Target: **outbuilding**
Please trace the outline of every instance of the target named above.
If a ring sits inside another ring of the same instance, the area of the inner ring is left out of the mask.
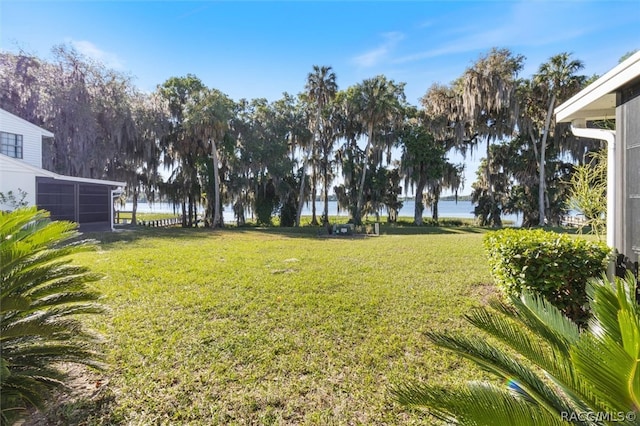
[[[11,193],[14,197],[14,201],[36,206],[49,211],[53,220],[70,220],[78,223],[82,231],[96,231],[113,230],[113,198],[122,193],[125,183],[117,181],[64,176],[42,168],[42,143],[50,143],[54,135],[50,132],[0,108],[0,192],[6,197]],[[0,208],[5,210],[16,206],[6,202]]]

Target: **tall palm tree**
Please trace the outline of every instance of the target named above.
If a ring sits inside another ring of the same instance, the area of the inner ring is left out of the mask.
[[[360,224],[363,202],[363,197],[367,171],[367,164],[376,158],[381,158],[380,153],[385,146],[390,146],[394,141],[393,135],[401,128],[404,112],[405,102],[404,83],[396,83],[392,80],[388,80],[383,74],[373,78],[365,80],[357,85],[358,103],[359,110],[358,117],[367,135],[367,144],[365,150],[365,156],[358,193],[355,218],[356,224]]]
[[[520,298],[512,296],[510,305],[493,301],[492,309],[480,308],[473,310],[466,318],[474,327],[505,344],[509,351],[497,347],[486,340],[486,336],[466,336],[449,333],[428,333],[429,338],[437,345],[453,351],[477,364],[481,368],[506,382],[503,387],[491,383],[473,382],[456,391],[437,386],[414,384],[397,386],[393,391],[401,403],[427,409],[431,414],[452,424],[467,425],[550,425],[573,424],[594,426],[610,424],[637,425],[640,412],[640,309],[635,296],[636,278],[630,274],[624,280],[617,277],[613,283],[602,279],[590,282],[588,288],[592,317],[586,330],[582,331],[550,303],[527,292]],[[595,417],[598,413],[615,416],[609,421]]]
[[[311,158],[316,159],[319,150],[322,156],[321,161],[324,184],[324,211],[323,220],[328,222],[328,168],[329,156],[331,152],[333,139],[327,129],[330,125],[325,108],[330,105],[337,92],[336,74],[332,71],[332,67],[314,65],[312,72],[308,74],[305,88],[307,97],[313,111],[309,116],[309,126],[314,134],[310,151],[306,157],[304,167],[305,171],[310,153]],[[316,171],[317,167],[314,160],[312,176],[312,224],[317,225],[315,202],[317,175]],[[304,199],[301,195],[298,209],[300,212]],[[301,183],[301,190],[304,186],[304,171]]]
[[[541,64],[537,73],[534,77],[534,82],[545,90],[548,100],[548,106],[544,123],[540,146],[539,179],[539,226],[545,226],[545,174],[546,148],[548,136],[552,122],[553,110],[556,104],[562,102],[575,93],[579,91],[587,77],[575,74],[585,66],[580,60],[570,60],[571,54],[565,52],[551,57],[546,63]]]
[[[100,295],[86,285],[101,278],[86,268],[70,264],[69,255],[92,248],[86,241],[70,242],[78,237],[77,224],[69,222],[50,221],[48,212],[28,206],[8,213],[0,211],[0,319],[0,425],[10,424],[31,406],[42,408],[50,390],[64,387],[65,374],[60,370],[61,363],[74,363],[100,367],[102,356],[96,350],[96,337],[82,326],[76,315],[98,313],[104,310],[95,302]]]

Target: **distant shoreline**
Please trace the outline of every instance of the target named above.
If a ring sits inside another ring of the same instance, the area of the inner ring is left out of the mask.
[[[449,195],[440,197],[439,201],[449,201],[468,202],[472,201],[470,193],[469,195],[457,195],[457,199],[455,195]],[[407,196],[405,197],[399,197],[399,201],[415,201],[415,196]],[[160,204],[164,203],[169,204],[172,202],[170,200],[162,198],[153,202],[152,204],[156,203]],[[140,196],[137,203],[149,203],[145,196]],[[332,202],[336,202],[338,198],[334,195],[328,196],[328,201]],[[317,197],[315,202],[323,202],[323,199],[321,197]],[[126,203],[132,203],[132,199],[127,198]]]

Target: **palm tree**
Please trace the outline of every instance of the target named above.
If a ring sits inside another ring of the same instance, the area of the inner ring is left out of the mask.
[[[69,243],[80,235],[76,230],[77,225],[70,222],[50,221],[48,212],[31,207],[21,208],[9,213],[0,212],[0,333],[0,424],[10,424],[31,406],[42,408],[50,390],[63,387],[65,375],[60,369],[60,363],[73,363],[99,367],[101,356],[95,349],[97,338],[82,326],[76,315],[98,313],[104,310],[94,302],[100,297],[98,293],[89,289],[87,284],[97,281],[100,277],[89,272],[88,268],[70,264],[69,255],[90,249],[91,245],[84,241]]]
[[[321,163],[324,185],[324,210],[323,221],[328,222],[328,169],[329,157],[334,139],[326,129],[330,124],[327,118],[325,109],[333,100],[337,92],[336,75],[330,66],[323,66],[313,65],[313,72],[308,74],[305,88],[308,101],[314,110],[309,116],[309,126],[314,134],[310,151],[311,157],[315,160],[319,149],[322,156]],[[314,160],[312,176],[312,224],[317,225],[315,202],[317,176],[316,171],[316,165]],[[304,199],[301,195],[298,211],[301,211]],[[303,171],[300,195],[304,186],[304,171]],[[309,156],[307,154],[303,168],[306,169]],[[300,214],[298,212],[298,224]]]
[[[367,164],[377,157],[381,159],[380,152],[386,146],[390,146],[394,141],[393,135],[401,127],[404,116],[404,106],[405,102],[404,83],[396,83],[392,80],[387,80],[385,76],[381,75],[365,80],[357,86],[359,112],[357,116],[368,138],[365,150],[365,156],[361,174],[354,220],[360,225],[363,202],[363,197],[367,171]]]
[[[477,364],[481,368],[505,381],[508,385],[502,386],[491,383],[473,382],[456,391],[436,386],[413,384],[397,386],[393,391],[402,404],[428,409],[432,415],[454,424],[465,425],[558,425],[562,424],[599,425],[612,424],[637,425],[640,412],[640,309],[635,295],[636,279],[630,274],[624,280],[617,277],[613,283],[605,279],[591,281],[588,286],[592,318],[586,330],[582,331],[556,308],[546,301],[526,292],[519,298],[512,296],[510,305],[494,301],[491,305],[492,309],[477,308],[467,316],[467,320],[475,327],[506,345],[512,352],[501,349],[487,341],[485,336],[466,336],[449,333],[428,333],[429,338],[437,345],[453,351]],[[596,419],[597,412],[617,417],[610,422]]]
[[[575,75],[584,65],[580,60],[570,60],[571,54],[564,52],[550,58],[548,62],[542,64],[534,78],[534,82],[544,89],[549,99],[543,129],[540,146],[539,179],[539,226],[545,226],[545,174],[546,148],[548,136],[551,127],[553,111],[556,104],[565,100],[580,89],[587,77]]]

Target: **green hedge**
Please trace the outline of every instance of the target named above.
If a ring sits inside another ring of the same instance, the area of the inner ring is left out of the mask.
[[[610,248],[603,242],[588,241],[584,239],[542,230],[527,230],[505,229],[487,234],[484,239],[484,245],[487,251],[493,276],[500,288],[507,294],[519,295],[523,289],[531,290],[544,297],[561,310],[570,318],[579,323],[583,323],[589,315],[585,305],[587,301],[585,285],[589,278],[602,276],[606,269],[611,253]]]

